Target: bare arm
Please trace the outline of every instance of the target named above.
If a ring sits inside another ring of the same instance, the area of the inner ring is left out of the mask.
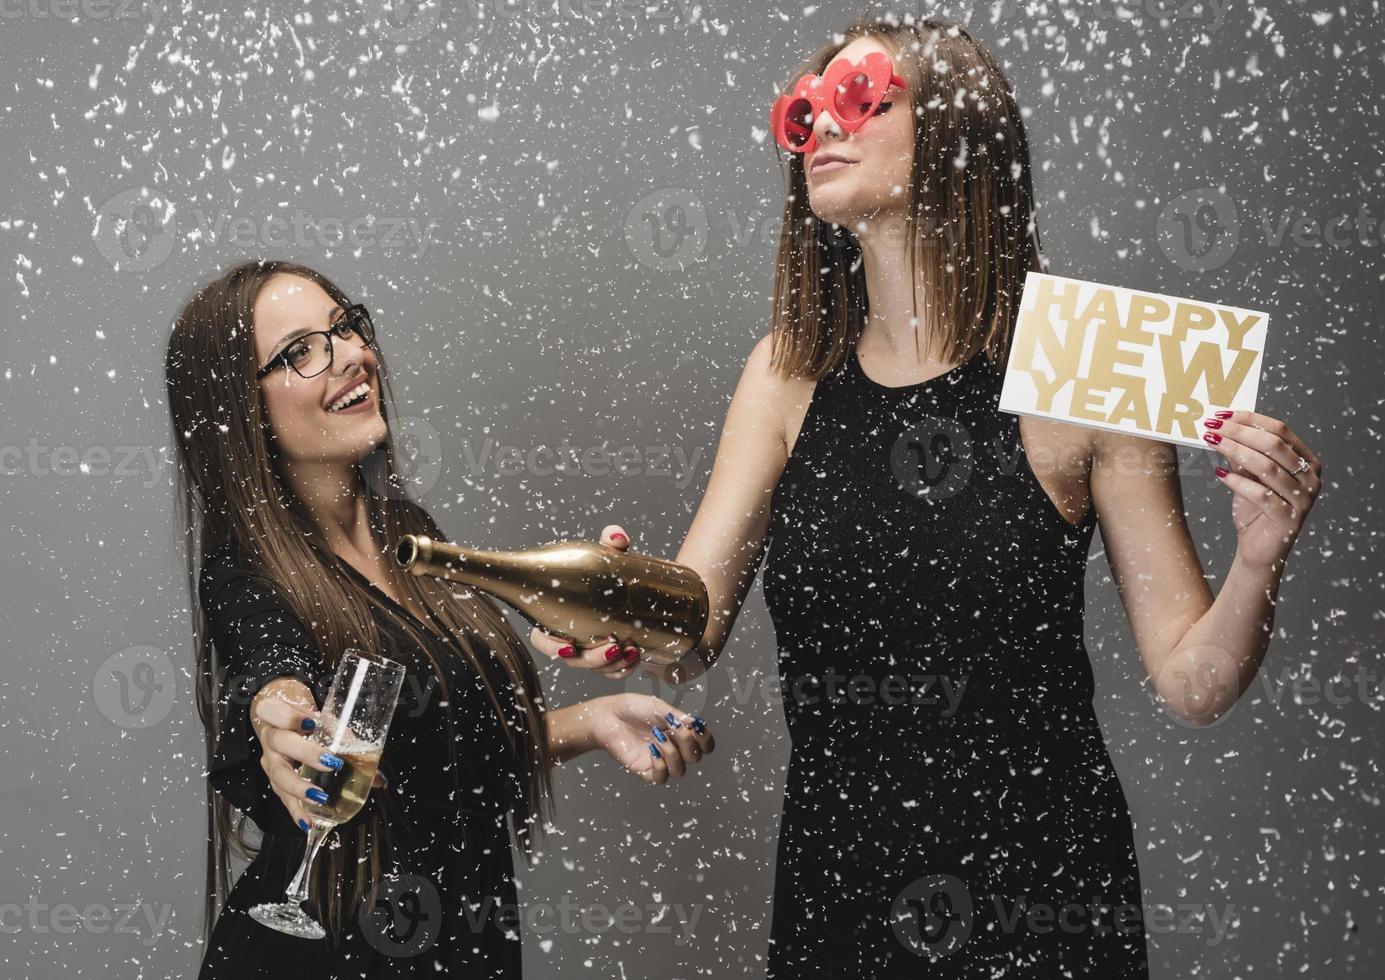
[[[1238,495],[1233,513],[1238,533],[1238,550],[1220,591],[1213,598],[1186,523],[1174,447],[1112,432],[1095,436],[1091,489],[1113,575],[1130,620],[1143,665],[1157,693],[1182,717],[1196,724],[1209,724],[1231,707],[1252,682],[1268,649],[1283,561],[1317,492],[1318,463],[1314,457],[1311,489],[1300,491],[1270,458],[1228,440],[1222,451],[1237,464],[1228,484]],[[1246,439],[1262,437],[1240,434],[1253,426],[1226,427]]]
[[[1169,444],[1111,432],[1101,432],[1094,436],[1091,490],[1112,575],[1130,621],[1141,660],[1149,676],[1156,676],[1188,631],[1215,602],[1186,523],[1175,448]]]
[[[663,677],[674,684],[689,680],[706,671],[720,654],[763,557],[772,496],[788,457],[785,418],[802,419],[815,384],[809,380],[785,379],[771,371],[771,336],[766,335],[752,349],[728,408],[708,486],[675,560],[696,570],[709,592],[709,622],[698,647],[675,664],[660,669]],[[617,658],[618,646],[576,648],[535,628],[529,640],[538,652],[577,668],[592,670],[620,681],[639,666],[638,661]],[[602,541],[622,549],[629,545],[622,527],[612,524],[603,531]]]
[[[788,381],[770,371],[771,337],[766,335],[752,349],[728,409],[709,482],[676,560],[696,570],[708,587],[710,612],[707,630],[695,651],[665,670],[665,678],[676,683],[686,681],[706,671],[720,655],[762,560],[770,519],[770,500],[789,456],[784,421],[786,411],[803,404],[811,394],[812,382]]]

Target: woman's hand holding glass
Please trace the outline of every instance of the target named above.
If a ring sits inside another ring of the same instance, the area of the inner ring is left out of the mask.
[[[320,771],[333,771],[341,768],[342,760],[313,740],[312,735],[319,722],[319,715],[311,691],[301,681],[291,678],[280,678],[264,686],[252,702],[250,712],[251,722],[262,749],[260,764],[269,779],[271,787],[297,825],[306,832],[311,824],[306,802],[326,803],[325,793],[299,774],[300,763]],[[372,785],[379,788],[387,784],[383,775],[377,771]]]
[[[321,712],[312,717],[306,689],[294,692],[297,704],[269,695],[256,714],[266,726],[256,731],[268,760],[262,763],[281,799],[306,829],[306,848],[283,901],[257,904],[249,909],[250,918],[272,929],[304,938],[325,938],[325,929],[302,908],[308,897],[312,865],[324,841],[337,825],[349,822],[363,808],[373,784],[406,672],[405,665],[349,648],[340,655]],[[291,769],[290,758],[302,762],[296,772],[299,782],[313,780],[298,798],[299,787],[284,769]],[[308,738],[293,731],[294,724],[302,732],[305,720],[312,721]]]

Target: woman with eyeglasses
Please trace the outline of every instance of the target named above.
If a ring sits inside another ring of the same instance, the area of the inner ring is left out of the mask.
[[[654,697],[624,693],[557,710],[546,705],[528,652],[490,601],[432,578],[399,575],[389,560],[390,546],[405,533],[447,539],[430,514],[403,492],[389,422],[392,397],[370,314],[322,274],[297,263],[239,263],[197,291],[176,319],[166,353],[166,383],[178,457],[178,475],[197,648],[199,713],[205,726],[209,782],[207,892],[202,978],[520,977],[519,920],[508,827],[530,855],[552,812],[550,768],[597,748],[649,783],[680,776],[714,746],[706,725]],[[358,815],[342,825],[317,860],[309,897],[329,935],[322,942],[291,937],[253,922],[249,907],[279,900],[305,849],[306,802],[322,791],[297,774],[300,763],[324,772],[342,763],[308,740],[338,657],[351,646],[406,664],[408,674],[372,791]],[[230,845],[251,861],[228,894]],[[246,818],[258,831],[258,847],[246,838]]]
[[[717,659],[769,543],[763,588],[778,640],[778,665],[792,746],[777,857],[767,976],[772,980],[918,977],[1147,978],[1142,898],[1130,812],[1093,708],[1093,677],[1083,640],[1083,590],[1089,545],[1097,521],[1144,666],[1170,711],[1196,725],[1226,712],[1251,682],[1266,652],[1283,565],[1321,486],[1321,463],[1283,422],[1255,412],[1220,413],[1205,423],[1230,495],[1236,557],[1218,595],[1211,594],[1186,525],[1173,446],[998,411],[1000,382],[1026,271],[1041,269],[1030,164],[1020,110],[996,59],[965,28],[933,20],[857,23],[812,55],[771,111],[771,130],[788,156],[788,196],[775,271],[772,333],[754,346],[729,408],[709,485],[676,560],[701,573],[715,610],[706,637],[669,679],[693,678]],[[601,652],[583,649],[563,658],[575,667],[600,665]],[[532,642],[554,657],[560,644],[536,632]]]

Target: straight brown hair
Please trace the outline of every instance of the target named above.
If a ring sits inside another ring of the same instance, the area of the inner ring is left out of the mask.
[[[550,754],[540,681],[528,652],[496,608],[474,593],[461,593],[430,577],[397,576],[408,606],[427,610],[430,625],[400,614],[347,573],[303,503],[282,478],[260,386],[254,377],[253,306],[262,288],[276,274],[292,274],[316,283],[343,308],[352,301],[322,273],[290,261],[248,261],[233,266],[195,292],[178,315],[166,348],[166,385],[177,455],[177,494],[196,649],[198,707],[209,765],[216,752],[226,692],[198,592],[200,562],[221,544],[232,542],[308,628],[329,677],[340,651],[352,646],[381,650],[381,634],[371,610],[382,611],[407,632],[431,663],[451,734],[455,721],[444,669],[431,651],[422,629],[438,635],[470,662],[501,722],[516,762],[514,832],[529,857],[551,811]],[[343,846],[321,850],[309,891],[333,940],[380,879],[392,851],[383,814],[377,811],[336,829]],[[377,338],[382,413],[390,435],[357,466],[359,492],[364,493],[372,532],[383,553],[404,533],[446,538],[424,508],[410,499],[396,465],[392,418],[394,396]],[[231,805],[208,785],[208,829],[203,941],[208,941],[221,902],[229,892],[229,847],[245,858],[257,853],[245,838],[245,816],[233,821]],[[515,732],[479,658],[494,648],[523,714],[523,728]],[[455,738],[449,738],[449,778],[456,779]]]
[[[841,50],[857,38],[874,38],[890,52],[897,73],[905,82],[915,127],[906,230],[915,316],[924,328],[932,358],[960,362],[982,348],[992,364],[1003,370],[1026,272],[1042,270],[1026,134],[1010,84],[993,56],[964,26],[938,18],[859,19],[796,68],[784,88],[806,72],[820,74]],[[818,220],[810,208],[803,153],[788,153],[787,194],[775,267],[772,325],[772,367],[782,374],[816,380],[838,369],[854,349],[868,319],[869,306],[860,244],[850,230]]]

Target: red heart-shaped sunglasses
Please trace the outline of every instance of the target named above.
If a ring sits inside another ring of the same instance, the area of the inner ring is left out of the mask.
[[[778,144],[791,152],[807,153],[817,149],[817,139],[812,125],[822,111],[827,111],[844,133],[855,133],[876,111],[890,86],[906,87],[904,81],[895,74],[891,58],[880,52],[869,52],[855,65],[843,59],[833,63],[822,75],[806,74],[797,81],[791,90],[778,96],[771,109],[771,130]]]

